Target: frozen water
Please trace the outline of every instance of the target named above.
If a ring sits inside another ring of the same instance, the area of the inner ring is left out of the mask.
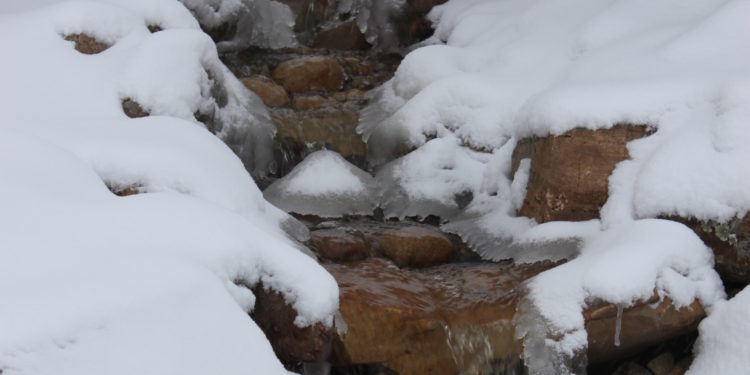
[[[314,215],[322,217],[340,217],[346,215],[371,215],[377,204],[373,178],[366,172],[361,170],[347,161],[336,152],[325,150],[321,150],[310,154],[287,175],[271,184],[263,193],[267,200],[283,210],[305,215]]]

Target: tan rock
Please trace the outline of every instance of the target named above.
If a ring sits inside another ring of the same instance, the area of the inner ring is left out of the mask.
[[[325,229],[311,232],[310,243],[320,257],[335,262],[342,262],[365,259],[369,256],[367,247],[363,238],[354,235],[339,229]]]
[[[631,126],[619,125],[609,129],[593,130],[575,129],[558,136],[525,139],[520,141],[513,155],[514,169],[522,158],[531,158],[531,168],[526,197],[518,215],[534,218],[539,223],[558,220],[571,221],[580,221],[598,218],[600,209],[608,197],[608,179],[617,163],[628,158],[627,142],[647,135],[647,128],[643,126]]]
[[[285,89],[292,93],[296,93],[314,91],[336,91],[341,89],[345,78],[345,74],[342,68],[335,58],[327,56],[308,56],[290,60],[283,62],[277,66],[273,73],[273,77],[276,81],[281,82]]]
[[[315,110],[321,108],[327,104],[327,99],[321,96],[317,95],[300,95],[293,98],[291,105],[293,109],[298,110]]]
[[[376,250],[400,267],[412,267],[417,268],[446,263],[450,261],[455,254],[455,249],[452,242],[440,232],[423,227],[416,226],[393,229],[387,229],[376,235]]]
[[[74,48],[78,51],[85,54],[96,54],[101,52],[105,50],[110,47],[110,45],[101,41],[97,40],[96,38],[86,34],[80,33],[65,35],[63,39],[74,42]]]
[[[266,106],[273,108],[285,105],[290,101],[285,89],[267,77],[256,75],[256,76],[244,78],[241,79],[242,83],[249,89],[259,96]]]

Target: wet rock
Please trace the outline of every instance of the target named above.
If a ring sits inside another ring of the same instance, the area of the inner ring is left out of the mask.
[[[155,24],[151,24],[147,26],[147,30],[148,29],[150,33],[155,33],[163,30],[163,28],[159,25]]]
[[[541,264],[516,267],[506,264],[452,264],[418,270],[400,269],[387,260],[371,258],[346,265],[330,264],[325,266],[338,282],[340,290],[340,313],[346,328],[339,326],[333,342],[332,363],[338,366],[357,364],[379,363],[401,375],[419,374],[452,375],[460,372],[469,373],[490,363],[493,359],[517,362],[522,345],[514,339],[512,322],[517,297],[516,293],[519,283],[551,266]]]
[[[310,243],[320,257],[335,262],[342,262],[365,259],[369,256],[367,247],[363,238],[349,233],[340,229],[324,229],[311,232]]]
[[[341,89],[345,78],[345,74],[341,66],[335,58],[327,56],[307,56],[285,61],[278,65],[273,73],[273,77],[276,81],[281,82],[285,89],[291,93],[295,93],[315,91],[336,91]]]
[[[110,45],[101,41],[97,40],[96,38],[86,34],[80,33],[65,35],[63,39],[74,42],[74,48],[78,51],[85,54],[96,54],[101,52],[105,50],[110,47]]]
[[[268,78],[260,75],[256,75],[251,77],[241,79],[242,83],[249,89],[259,96],[266,106],[273,108],[285,105],[290,101],[285,89]]]
[[[376,248],[380,253],[391,260],[400,267],[410,267],[417,268],[446,263],[450,261],[455,255],[455,250],[452,242],[438,231],[418,226],[412,226],[396,229],[386,229],[377,235]]]
[[[690,355],[679,360],[672,369],[669,373],[668,375],[684,375],[687,371],[692,363],[693,359]]]
[[[300,95],[293,98],[291,106],[294,110],[315,110],[320,108],[326,105],[327,99],[319,95]]]
[[[670,352],[664,352],[654,358],[648,362],[647,367],[654,375],[669,375],[671,371],[675,365],[674,358]]]
[[[128,117],[133,118],[137,118],[149,116],[149,112],[142,108],[140,104],[134,100],[129,98],[127,98],[122,100],[122,108],[124,112]]]
[[[691,228],[714,252],[717,271],[725,281],[742,285],[750,284],[750,214],[746,214],[742,219],[736,218],[728,222],[723,223],[712,221],[701,221],[691,218],[668,217],[666,218],[681,222]]]
[[[610,129],[591,130],[583,129],[575,129],[558,136],[525,139],[520,141],[513,154],[513,165],[515,169],[522,158],[531,158],[531,168],[526,197],[518,215],[534,218],[539,223],[562,220],[567,221],[580,221],[598,218],[600,209],[608,197],[608,179],[617,163],[629,157],[626,145],[629,141],[646,136],[648,132],[646,126],[635,126],[617,125]]]
[[[321,31],[317,33],[312,43],[312,47],[317,48],[322,48],[338,50],[363,50],[371,48],[365,37],[361,32],[355,21],[352,20],[338,25],[332,28]]]
[[[648,300],[639,302],[623,311],[619,338],[620,346],[615,345],[615,331],[617,316],[617,308],[613,305],[595,306],[588,309],[584,312],[585,324],[589,340],[588,359],[590,364],[595,364],[635,354],[653,345],[685,334],[695,330],[700,321],[705,317],[705,311],[697,300],[690,305],[677,310],[668,298],[660,300],[655,296]]]
[[[337,152],[350,162],[363,169],[365,168],[366,147],[360,136],[355,132],[358,121],[357,107],[344,106],[328,107],[313,111],[303,112],[297,112],[290,109],[278,109],[270,112],[271,117],[277,129],[275,145],[275,156],[279,176],[283,176],[312,152],[323,148]]]
[[[282,295],[276,291],[264,289],[262,285],[258,285],[252,289],[256,301],[251,316],[266,335],[279,359],[283,361],[306,362],[320,362],[326,359],[330,351],[330,346],[332,335],[332,330],[319,323],[311,326],[301,328],[295,325],[294,321],[298,313],[287,303]]]

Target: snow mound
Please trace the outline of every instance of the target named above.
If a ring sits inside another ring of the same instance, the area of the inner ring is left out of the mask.
[[[750,359],[747,355],[750,349],[747,338],[750,337],[750,323],[747,318],[747,314],[750,309],[750,288],[746,288],[728,301],[721,301],[715,305],[709,317],[703,320],[699,327],[700,336],[696,345],[696,357],[687,374],[691,375],[708,374],[737,374],[745,372],[750,368]]]
[[[374,193],[374,179],[366,172],[361,170],[347,161],[336,152],[325,150],[321,150],[310,154],[287,175],[271,184],[263,193],[267,200],[283,210],[305,215],[314,215],[322,217],[340,217],[346,215],[371,215],[377,204],[376,197]]]
[[[300,252],[280,227],[295,221],[266,201],[241,162],[223,142],[194,120],[194,112],[210,107],[217,108],[216,116],[227,121],[217,135],[236,137],[251,153],[259,150],[251,140],[256,124],[269,137],[264,124],[265,108],[220,63],[211,40],[197,29],[197,23],[182,5],[170,0],[68,2],[37,9],[39,2],[8,1],[0,5],[0,47],[4,52],[0,79],[0,177],[0,297],[0,368],[3,374],[162,373],[287,374],[264,335],[248,315],[256,298],[244,285],[263,284],[284,294],[288,302],[298,311],[297,325],[330,324],[339,300],[334,279],[311,258]],[[112,46],[94,56],[78,53],[63,35],[83,32]],[[120,105],[125,96],[137,100],[153,115],[129,120]],[[223,106],[210,94],[214,79],[222,82],[227,99]],[[143,194],[119,198],[110,191],[133,188]],[[150,34],[147,26],[157,24],[164,30]]]

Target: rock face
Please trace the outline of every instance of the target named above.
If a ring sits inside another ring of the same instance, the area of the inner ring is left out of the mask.
[[[737,218],[727,223],[707,222],[691,219],[673,217],[669,218],[683,223],[695,231],[708,247],[714,252],[717,271],[725,281],[743,285],[750,284],[750,214],[746,214],[741,220]]]
[[[325,360],[329,353],[332,334],[331,329],[319,323],[315,325],[301,328],[294,324],[297,313],[285,300],[281,294],[272,290],[265,290],[262,285],[258,285],[251,290],[256,297],[256,302],[251,315],[253,319],[263,331],[271,343],[275,353],[282,361],[295,362],[319,362]]]
[[[344,70],[335,58],[326,56],[308,56],[285,61],[278,65],[273,73],[273,78],[281,83],[288,92],[295,93],[314,91],[336,91],[342,88],[345,77]]]
[[[324,265],[339,283],[341,320],[334,336],[331,362],[336,366],[379,363],[400,375],[433,374],[482,373],[493,365],[495,373],[519,369],[522,343],[516,340],[513,322],[522,282],[551,267],[551,263],[524,265],[476,263],[455,263],[423,269],[402,269],[383,259],[371,258],[347,264],[328,264]],[[589,343],[588,358],[592,364],[626,357],[651,346],[695,329],[704,312],[698,302],[677,311],[669,300],[652,299],[623,310],[619,347],[614,345],[617,309],[614,305],[593,306],[584,312]]]
[[[289,98],[284,88],[264,76],[258,75],[241,79],[242,83],[249,89],[259,96],[266,106],[271,108],[283,106],[289,103]]]
[[[514,169],[522,158],[531,158],[531,168],[526,197],[518,215],[534,218],[539,223],[551,221],[580,221],[598,218],[601,206],[606,202],[608,195],[608,179],[617,163],[628,158],[627,142],[648,135],[647,128],[643,126],[631,126],[619,125],[609,129],[593,130],[575,129],[558,136],[525,139],[519,142],[513,155]]]
[[[100,41],[93,37],[86,34],[77,33],[64,36],[64,39],[70,41],[74,42],[74,48],[78,51],[85,54],[96,54],[101,52],[109,48],[109,45],[105,43]]]

